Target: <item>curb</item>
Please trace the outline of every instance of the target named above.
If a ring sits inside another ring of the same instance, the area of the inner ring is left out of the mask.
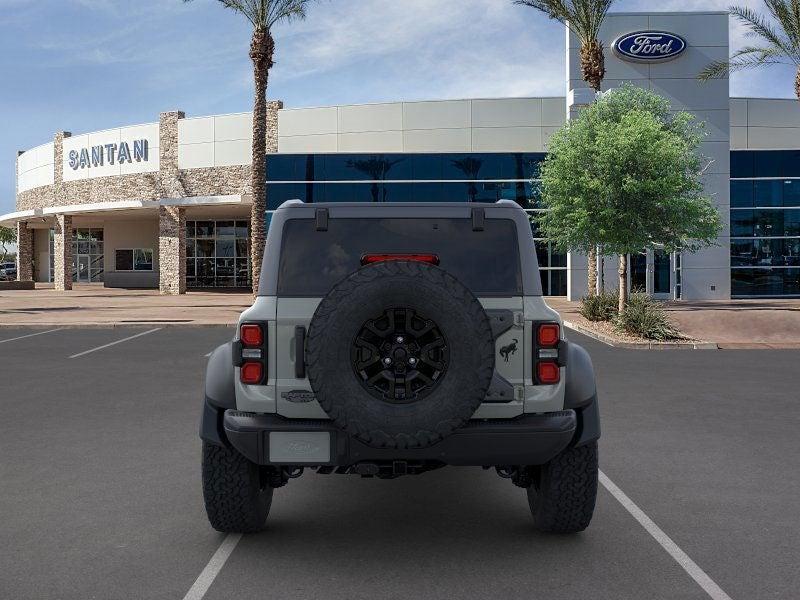
[[[563,325],[577,332],[590,337],[610,346],[618,348],[640,350],[716,350],[720,348],[717,343],[701,341],[695,342],[631,342],[619,341],[611,337],[572,322],[564,320]]]

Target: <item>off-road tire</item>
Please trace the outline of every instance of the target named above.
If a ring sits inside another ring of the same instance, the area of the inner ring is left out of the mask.
[[[598,454],[597,441],[585,445],[568,449],[559,454],[548,463],[538,468],[534,474],[533,483],[527,490],[529,504],[536,529],[543,532],[558,533],[576,533],[586,529],[592,518],[596,500],[598,481]]]
[[[371,447],[400,449],[428,447],[449,435],[468,421],[485,398],[493,376],[495,361],[495,349],[490,322],[481,304],[467,288],[445,270],[429,264],[410,261],[389,261],[363,267],[337,284],[319,305],[311,321],[307,338],[306,357],[308,377],[316,398],[337,427]],[[351,362],[351,350],[354,339],[365,322],[386,308],[406,307],[417,311],[436,323],[447,340],[449,359],[447,370],[431,392],[420,400],[403,404],[393,404],[373,397],[357,377]]]
[[[221,532],[244,533],[255,533],[263,530],[271,507],[273,488],[269,486],[268,479],[259,466],[249,461],[235,450],[204,442],[202,450],[202,473],[204,502],[209,521],[213,528]]]

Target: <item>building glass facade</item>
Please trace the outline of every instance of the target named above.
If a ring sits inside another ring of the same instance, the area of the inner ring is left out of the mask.
[[[778,151],[731,151],[731,206],[730,210],[731,230],[731,280],[733,297],[766,296],[800,296],[800,151],[796,150]]]
[[[194,288],[223,287],[251,287],[250,266],[250,226],[248,221],[240,220],[205,220],[203,221],[187,221],[186,244],[186,267],[187,287]]]
[[[384,153],[380,154],[276,154],[267,156],[267,221],[271,219],[271,212],[287,200],[298,199],[308,203],[321,202],[494,202],[504,199],[514,200],[533,217],[539,208],[538,179],[539,168],[545,153]],[[556,252],[537,232],[533,224],[544,293],[548,295],[566,295],[566,254]]]

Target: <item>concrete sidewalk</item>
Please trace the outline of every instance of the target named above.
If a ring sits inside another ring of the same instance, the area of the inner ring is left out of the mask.
[[[664,306],[670,317],[684,334],[691,338],[715,342],[720,348],[731,349],[757,348],[790,349],[800,348],[800,299],[746,300],[691,302],[667,302]],[[562,297],[547,299],[547,303],[561,314],[564,320],[573,321],[578,314],[579,302],[571,302]]]
[[[167,325],[235,325],[240,313],[252,304],[253,296],[249,291],[192,291],[180,296],[161,296],[157,290],[134,290],[105,288],[97,284],[76,284],[72,291],[60,292],[38,286],[36,290],[0,292],[0,327],[72,327],[132,325],[137,323]]]

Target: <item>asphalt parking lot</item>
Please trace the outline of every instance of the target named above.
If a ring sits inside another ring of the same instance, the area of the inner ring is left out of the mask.
[[[606,477],[591,527],[581,535],[562,537],[537,534],[532,528],[524,492],[487,470],[454,468],[388,481],[309,473],[276,492],[267,532],[234,540],[212,530],[205,519],[200,488],[198,427],[205,355],[232,335],[231,328],[149,328],[0,330],[0,541],[0,599],[184,598],[190,589],[207,599],[242,598],[632,598],[796,598],[800,596],[800,435],[800,351],[638,351],[613,349],[572,333],[593,354],[602,401],[601,468]],[[657,529],[647,529],[609,488],[618,489]],[[220,545],[233,551],[220,569]]]

